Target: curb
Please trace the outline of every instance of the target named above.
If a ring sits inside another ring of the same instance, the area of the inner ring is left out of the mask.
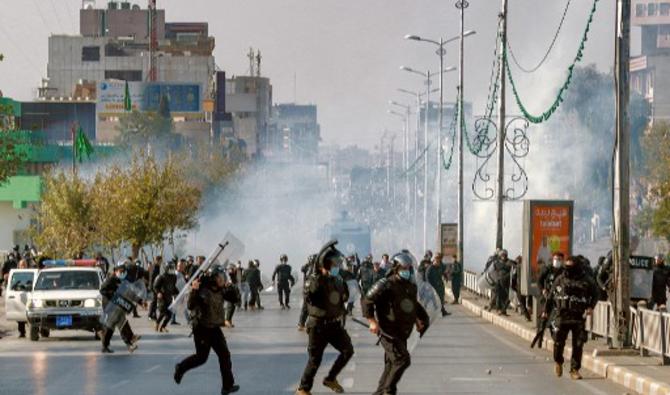
[[[625,367],[616,365],[604,359],[584,354],[582,360],[582,366],[592,372],[598,375],[643,395],[670,395],[670,385],[666,383],[657,381],[633,371]],[[536,332],[521,325],[498,315],[484,310],[479,306],[461,296],[461,304],[473,314],[522,338],[530,342],[535,336]],[[542,348],[553,353],[554,342],[550,338],[545,340]],[[572,349],[567,343],[565,349],[566,360],[569,360]]]

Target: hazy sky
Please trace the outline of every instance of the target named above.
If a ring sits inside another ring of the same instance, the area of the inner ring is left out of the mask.
[[[245,74],[248,68],[247,51],[250,46],[260,49],[263,55],[262,73],[272,79],[275,102],[292,102],[294,98],[294,74],[297,74],[297,102],[318,104],[324,143],[356,144],[372,148],[385,128],[400,130],[400,121],[386,113],[389,99],[414,103],[412,98],[396,92],[397,88],[423,90],[420,76],[398,70],[401,64],[424,70],[438,68],[438,59],[431,45],[403,40],[403,36],[409,33],[434,38],[450,38],[458,33],[458,13],[453,1],[418,0],[158,0],[159,8],[165,8],[168,21],[207,21],[216,41],[215,55],[218,66],[231,74]],[[5,95],[21,99],[31,99],[42,76],[46,76],[47,48],[49,33],[78,33],[79,0],[1,0],[3,11],[0,15],[0,50],[7,57],[0,65],[0,89]],[[523,96],[532,110],[544,110],[576,51],[592,0],[573,0],[562,32],[545,66],[531,76],[515,71]],[[482,113],[488,86],[500,0],[471,0],[466,13],[466,29],[474,29],[478,34],[467,38],[465,70],[466,100],[474,101],[476,114]],[[529,67],[541,58],[552,38],[567,0],[509,0],[509,40],[521,62]],[[582,64],[596,63],[601,70],[610,70],[613,60],[614,0],[600,1]],[[448,73],[445,80],[447,102],[454,99],[457,73]],[[446,65],[456,65],[458,61],[457,44],[453,43],[448,48]],[[98,6],[103,7],[107,2],[98,0]],[[517,107],[510,102],[511,112]]]

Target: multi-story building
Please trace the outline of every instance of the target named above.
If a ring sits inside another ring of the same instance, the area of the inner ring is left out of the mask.
[[[631,73],[630,80],[632,89],[643,95],[650,104],[652,122],[656,120],[670,120],[670,79],[666,77],[670,76],[670,0],[632,0],[632,25],[641,27],[641,55],[630,60],[630,69]]]
[[[306,162],[317,162],[318,147],[320,140],[320,126],[317,119],[317,105],[275,104],[273,108],[268,133],[262,137],[261,144],[264,157],[279,161]]]
[[[224,132],[224,138],[231,137],[244,140],[247,155],[257,158],[262,155],[261,137],[267,135],[272,108],[272,86],[268,78],[257,76],[236,76],[226,81],[225,107],[227,112],[231,114],[232,124],[232,129],[229,130],[228,135]]]
[[[156,110],[161,96],[166,95],[170,98],[170,107],[177,132],[209,136],[211,123],[207,122],[203,101],[214,96],[212,80],[215,72],[215,60],[212,54],[215,44],[214,38],[209,36],[207,23],[167,23],[164,9],[152,11],[127,2],[109,2],[106,9],[95,9],[94,2],[88,1],[80,11],[80,35],[52,35],[49,39],[49,57],[47,69],[47,76],[39,90],[40,99],[61,101],[78,100],[95,100],[97,104],[97,139],[109,142],[116,137],[118,118],[124,111],[123,105],[125,82],[129,82],[134,108],[142,110]],[[152,69],[152,31],[155,32],[156,44],[154,48],[155,69]],[[155,81],[150,81],[151,71],[155,70]]]

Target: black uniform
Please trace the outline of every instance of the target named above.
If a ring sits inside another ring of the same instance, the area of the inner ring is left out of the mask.
[[[581,267],[576,264],[572,269],[565,268],[555,280],[546,302],[545,313],[553,315],[555,328],[554,362],[562,365],[564,361],[563,352],[568,333],[572,331],[572,346],[571,371],[578,371],[581,367],[583,345],[586,340],[585,319],[584,313],[588,309],[593,309],[598,302],[598,293],[597,286]]]
[[[289,304],[290,293],[291,287],[295,284],[295,280],[291,273],[291,266],[286,263],[281,263],[275,267],[272,277],[272,281],[276,282],[279,302],[282,307],[290,307]]]
[[[261,279],[261,275],[260,271],[257,266],[252,266],[246,271],[247,279],[249,286],[251,294],[251,299],[249,302],[251,306],[255,306],[262,309],[261,303],[260,296],[260,291],[264,288]]]
[[[410,354],[407,348],[407,341],[417,321],[421,321],[426,329],[429,324],[429,316],[417,299],[417,287],[413,282],[401,279],[398,275],[393,275],[374,284],[364,299],[363,315],[367,318],[377,318],[381,330],[385,333],[379,338],[385,351],[385,368],[380,379],[378,388],[374,395],[391,394],[397,394],[397,385],[406,369],[410,366],[411,362]]]
[[[427,282],[430,284],[438,295],[440,302],[441,311],[443,315],[447,312],[444,306],[445,296],[445,292],[444,278],[446,270],[446,264],[441,263],[436,266],[432,264],[426,269],[425,277]]]
[[[367,293],[374,283],[374,266],[372,261],[366,259],[362,263],[359,270],[357,280],[358,280],[362,295],[368,294]]]
[[[667,294],[666,292],[667,288],[670,288],[670,268],[660,265],[656,265],[653,270],[652,289],[652,297],[650,303],[650,308],[652,309],[656,306],[661,306],[667,304]]]
[[[328,344],[332,345],[340,353],[325,379],[333,382],[351,358],[354,352],[351,340],[343,325],[343,317],[346,313],[345,305],[349,297],[348,288],[339,277],[317,273],[309,277],[305,285],[305,298],[308,304],[309,318],[307,322],[307,329],[309,337],[308,353],[309,355],[307,364],[303,373],[299,388],[306,391],[310,391],[313,385],[314,378],[321,363],[324,351]]]
[[[305,327],[308,315],[308,305],[304,292],[303,295],[303,302],[299,319],[298,326],[302,328]],[[308,278],[313,274],[314,263],[309,260],[306,264],[301,267],[301,271],[303,274],[303,288],[306,283]]]
[[[235,384],[232,372],[232,365],[230,353],[224,336],[220,327],[225,323],[224,301],[238,303],[239,295],[232,286],[218,287],[213,278],[203,282],[198,290],[192,290],[189,296],[187,307],[194,313],[193,324],[193,336],[196,349],[196,353],[186,358],[175,366],[175,378],[179,383],[183,375],[188,371],[204,364],[207,360],[211,349],[217,354],[222,382],[222,388],[225,393],[233,388]]]
[[[153,285],[154,293],[162,295],[157,300],[157,305],[158,317],[156,321],[156,329],[163,330],[167,325],[172,317],[172,313],[168,308],[174,298],[179,292],[176,285],[177,277],[174,273],[165,272],[159,275],[155,280]]]
[[[99,292],[103,297],[102,304],[104,309],[113,297],[121,283],[121,281],[116,275],[109,275],[102,285]],[[129,346],[133,343],[134,334],[127,320],[120,331],[121,337],[125,344]],[[113,328],[105,328],[103,337],[102,338],[102,344],[103,350],[109,347],[114,330]]]
[[[150,274],[149,279],[149,285],[153,294],[152,297],[149,308],[149,318],[153,319],[157,318],[156,312],[157,306],[157,292],[153,289],[153,285],[157,277],[160,275],[161,271],[162,262],[157,262],[152,265]]]
[[[506,314],[506,311],[509,304],[509,293],[511,278],[511,273],[512,263],[508,258],[499,257],[496,262],[494,262],[496,272],[498,273],[498,280],[496,283],[496,307],[500,314]]]

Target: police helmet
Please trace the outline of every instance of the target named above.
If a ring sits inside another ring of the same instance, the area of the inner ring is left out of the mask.
[[[214,277],[217,276],[226,276],[226,272],[223,266],[219,265],[214,265],[209,271],[210,276]]]
[[[395,270],[408,269],[412,269],[416,263],[415,259],[409,251],[404,250],[394,255],[391,260],[392,264],[392,268]]]
[[[344,259],[344,255],[335,247],[339,242],[336,240],[332,240],[325,244],[322,248],[317,256],[317,262],[319,266],[324,268],[326,267],[325,262],[333,262],[327,267],[331,268],[333,263],[340,265]]]
[[[287,255],[285,254],[281,254],[280,258],[280,262],[281,261],[283,262],[288,260]]]

